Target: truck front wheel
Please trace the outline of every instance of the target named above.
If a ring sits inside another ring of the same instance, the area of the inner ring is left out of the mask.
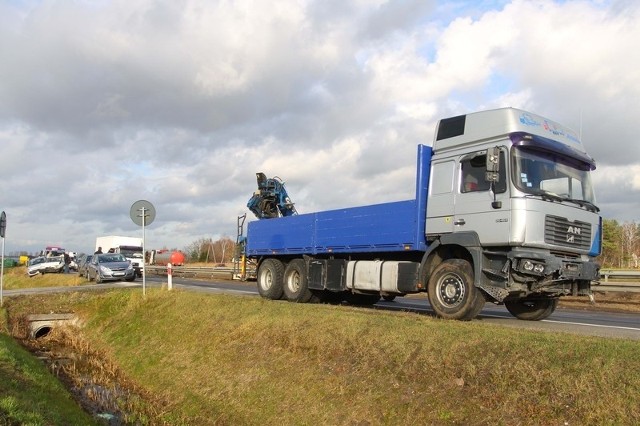
[[[448,259],[437,266],[429,278],[428,287],[429,302],[438,317],[457,320],[471,320],[477,316],[485,304],[484,294],[474,286],[473,271],[469,262],[461,259]]]
[[[541,299],[520,300],[512,301],[505,301],[505,306],[510,313],[517,318],[522,320],[535,321],[546,319],[548,317],[554,312],[558,303],[558,298],[543,298]]]
[[[259,294],[264,298],[275,300],[277,300],[281,298],[283,294],[283,278],[284,266],[282,262],[276,259],[266,259],[260,264],[258,272],[257,283]]]
[[[307,280],[305,262],[301,259],[295,259],[290,262],[285,269],[284,274],[284,293],[287,299],[292,302],[306,303],[310,301],[313,295],[309,289]]]

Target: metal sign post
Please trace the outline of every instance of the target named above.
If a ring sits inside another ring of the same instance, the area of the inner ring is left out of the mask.
[[[142,237],[143,259],[142,278],[143,276],[143,296],[146,296],[146,258],[145,227],[153,222],[156,214],[154,206],[149,202],[145,200],[139,200],[132,205],[130,211],[130,216],[134,223],[142,227]]]
[[[0,307],[3,306],[3,287],[4,265],[5,239],[6,223],[6,214],[3,210],[0,216],[0,237],[2,240],[1,254],[0,277]]]

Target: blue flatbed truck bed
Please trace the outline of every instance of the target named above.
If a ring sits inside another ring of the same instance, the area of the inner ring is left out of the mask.
[[[432,149],[424,145],[419,145],[417,158],[416,199],[311,213],[272,219],[253,221],[248,224],[246,254],[250,257],[277,255],[294,255],[307,254],[311,255],[339,253],[347,254],[379,252],[410,251],[426,251],[425,228],[427,197]]]

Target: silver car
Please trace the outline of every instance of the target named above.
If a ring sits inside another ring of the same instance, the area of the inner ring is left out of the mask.
[[[116,253],[108,253],[104,254],[94,254],[87,266],[86,278],[90,281],[95,280],[97,284],[106,281],[118,281],[122,280],[131,281],[135,280],[135,271],[131,263],[122,254]]]

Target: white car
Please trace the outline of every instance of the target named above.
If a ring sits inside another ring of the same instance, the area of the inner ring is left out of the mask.
[[[59,273],[63,271],[64,267],[64,256],[57,256],[55,257],[37,257],[32,259],[28,262],[27,271],[28,276],[32,277],[38,274],[53,273]]]

